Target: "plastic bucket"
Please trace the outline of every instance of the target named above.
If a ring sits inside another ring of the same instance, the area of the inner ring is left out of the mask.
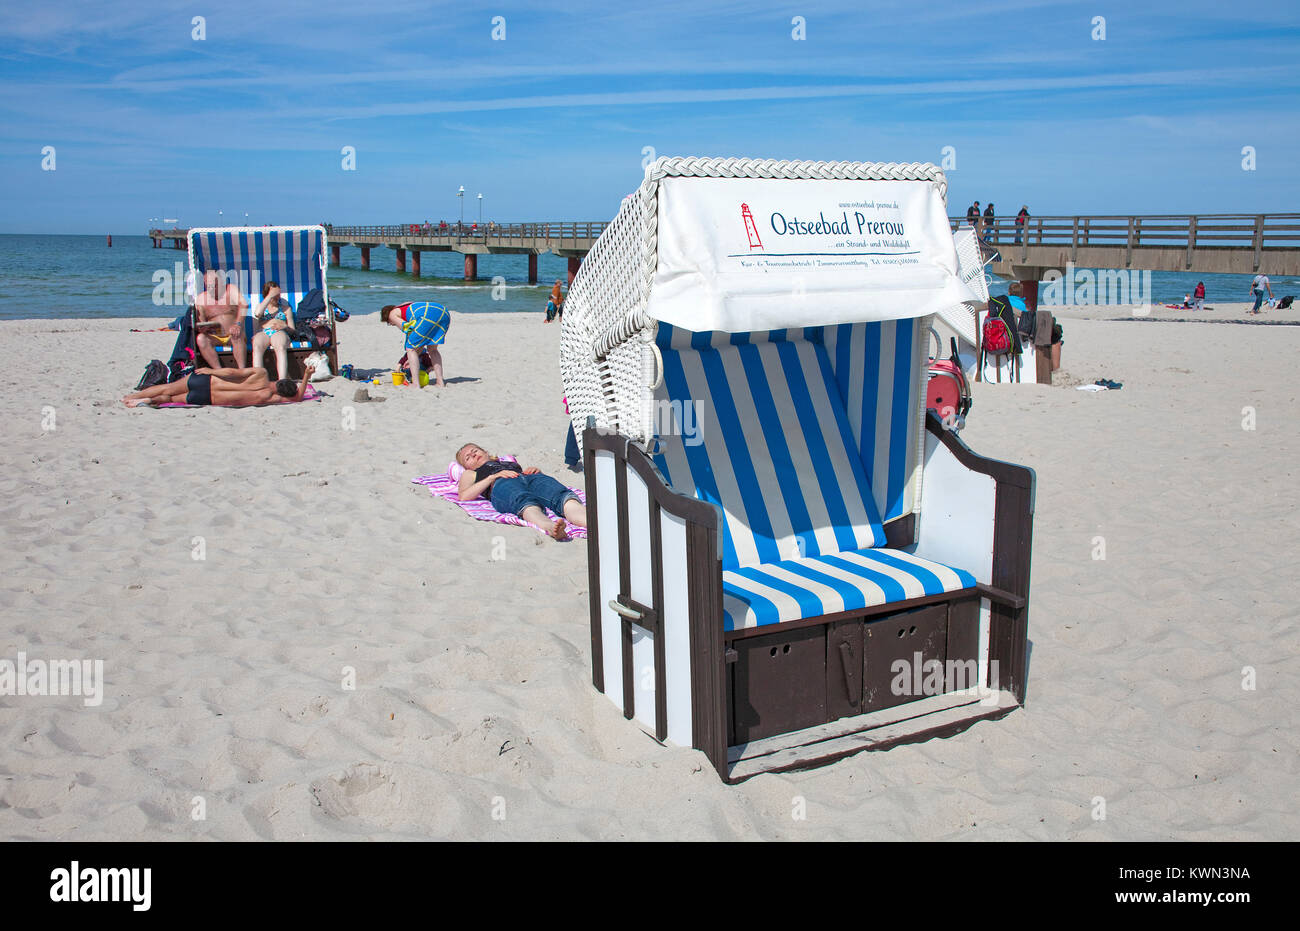
[[[399,386],[405,384],[405,378],[403,374],[397,370],[392,373],[392,383]]]
[[[421,387],[426,387],[429,383],[429,377],[428,372],[422,370],[419,375],[419,383]]]

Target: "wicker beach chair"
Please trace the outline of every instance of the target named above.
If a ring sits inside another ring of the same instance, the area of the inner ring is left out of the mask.
[[[249,313],[243,318],[244,340],[251,359],[252,336],[257,330],[251,312],[261,299],[261,288],[265,281],[280,283],[282,295],[294,312],[294,323],[301,328],[307,321],[298,318],[297,309],[303,297],[314,289],[321,289],[324,294],[330,336],[329,345],[323,348],[308,340],[292,340],[289,345],[290,377],[300,375],[302,358],[318,350],[327,353],[332,373],[338,374],[337,331],[333,308],[329,303],[326,276],[328,250],[325,229],[319,226],[304,227],[243,227],[190,229],[188,239],[190,269],[194,271],[200,289],[204,273],[209,269],[216,269],[239,287],[248,305]],[[216,346],[217,355],[224,357],[232,353],[230,346]]]
[[[594,686],[657,738],[702,750],[725,781],[815,765],[861,751],[958,732],[978,720],[1003,716],[1024,701],[1033,473],[1025,468],[978,457],[925,410],[926,330],[937,316],[959,333],[972,333],[981,296],[955,249],[943,206],[947,182],[935,165],[660,158],[590,251],[569,292],[562,328],[561,367],[573,421],[583,443],[588,502],[592,665]]]

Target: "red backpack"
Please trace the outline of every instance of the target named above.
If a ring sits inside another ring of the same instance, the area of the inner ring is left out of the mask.
[[[1013,344],[1010,330],[1003,318],[989,314],[983,325],[982,340],[984,352],[991,355],[998,355],[1011,353]]]

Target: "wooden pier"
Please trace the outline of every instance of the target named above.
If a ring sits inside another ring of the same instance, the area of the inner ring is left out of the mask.
[[[529,283],[538,282],[537,256],[547,253],[568,257],[568,278],[571,283],[584,257],[606,226],[606,222],[553,222],[493,224],[406,224],[375,226],[326,226],[331,265],[341,265],[341,247],[359,248],[362,269],[369,269],[371,249],[386,248],[395,250],[396,271],[421,276],[421,252],[456,252],[464,255],[464,279],[477,279],[477,257],[484,254],[517,254],[527,256]],[[187,230],[150,230],[149,235],[158,249],[165,240],[172,240],[176,248],[186,248]]]
[[[1032,294],[1049,271],[1068,267],[1206,273],[1300,275],[1300,213],[1251,215],[1235,214],[1030,217],[1024,228],[1016,227],[1013,216],[1000,216],[986,226],[981,218],[978,231],[989,239],[981,246],[996,275],[1025,282]],[[567,257],[570,284],[583,258],[608,224],[601,222],[569,222],[450,224],[440,222],[375,226],[326,226],[331,265],[340,265],[342,247],[358,248],[363,269],[369,269],[371,249],[386,248],[396,251],[396,271],[420,277],[422,252],[456,252],[464,256],[464,279],[477,279],[477,258],[484,254],[519,254],[527,257],[529,283],[537,283],[537,256],[548,253]],[[187,229],[151,229],[148,233],[157,249],[169,240],[176,249],[186,249]],[[964,216],[949,217],[953,230],[968,224]]]
[[[603,222],[544,222],[540,223],[483,224],[413,224],[382,226],[327,226],[332,265],[340,265],[340,248],[346,246],[360,249],[362,268],[370,268],[370,249],[384,247],[395,250],[397,271],[421,275],[421,252],[457,252],[464,256],[464,278],[471,281],[477,277],[477,257],[484,254],[516,254],[528,256],[528,282],[537,283],[537,256],[547,253],[568,257],[568,277],[570,284],[583,258],[607,225]]]
[[[170,241],[174,249],[187,250],[188,229],[182,229],[174,228],[165,230],[161,229],[150,229],[148,235],[152,241],[153,248],[162,248],[165,241]]]
[[[1129,269],[1212,274],[1216,273],[1300,276],[1300,213],[1251,215],[1031,216],[1019,236],[1013,216],[999,217],[991,224],[980,223],[980,234],[989,238],[981,245],[996,275],[1023,281],[1041,281],[1049,269],[1064,271],[1068,263],[1080,268]],[[950,217],[953,229],[967,225],[966,217]]]

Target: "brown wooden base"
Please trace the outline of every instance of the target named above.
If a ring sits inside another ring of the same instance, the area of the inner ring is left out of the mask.
[[[890,613],[836,620],[731,641],[728,669],[728,745],[733,746],[834,721],[844,717],[882,710],[950,691],[974,687],[978,642],[978,598],[970,596]]]

